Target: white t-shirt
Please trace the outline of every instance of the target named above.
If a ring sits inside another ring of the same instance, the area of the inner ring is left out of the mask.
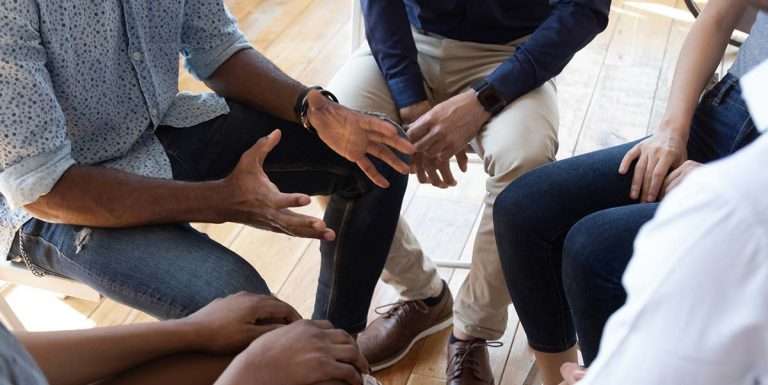
[[[628,295],[627,304],[611,317],[605,329],[599,356],[580,385],[768,385],[768,136],[764,135],[751,145],[729,158],[703,167],[695,172],[663,201],[654,219],[642,229],[635,243],[635,253],[623,279]]]

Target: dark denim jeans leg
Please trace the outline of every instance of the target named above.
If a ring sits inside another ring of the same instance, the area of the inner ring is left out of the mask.
[[[517,179],[495,200],[494,219],[497,243],[505,276],[512,300],[528,337],[530,346],[539,351],[551,353],[561,352],[576,344],[576,335],[562,280],[562,251],[565,238],[571,227],[581,219],[590,214],[606,208],[630,204],[629,191],[632,177],[619,175],[617,171],[621,158],[635,143],[624,145],[556,162],[539,168]]]
[[[597,354],[602,328],[608,316],[623,304],[625,295],[619,281],[632,253],[632,242],[638,230],[654,213],[656,205],[638,204],[628,198],[632,175],[620,176],[617,171],[622,158],[635,142],[583,155],[546,165],[523,176],[509,186],[497,199],[494,213],[497,241],[503,268],[514,304],[533,348],[545,352],[561,352],[574,344],[577,330],[585,358],[588,362]],[[737,82],[730,76],[725,78],[704,97],[696,113],[689,143],[689,157],[695,161],[706,162],[720,158],[747,144],[757,136],[740,95]]]
[[[162,319],[177,318],[190,314],[217,298],[242,291],[266,294],[270,292],[265,282],[251,265],[236,254],[186,224],[155,225],[121,229],[93,228],[50,223],[33,219],[25,224],[19,234],[26,252],[34,264],[48,272],[71,278],[89,285],[108,297]],[[11,256],[19,256],[18,237],[11,251]]]
[[[590,364],[597,354],[604,327],[609,317],[626,301],[626,294],[620,281],[633,253],[633,241],[642,225],[653,217],[658,204],[635,204],[629,206],[607,209],[593,214],[579,221],[570,231],[565,242],[563,256],[563,274],[567,297],[570,304],[585,363]],[[704,96],[696,111],[693,121],[688,146],[689,158],[702,163],[713,161],[731,154],[752,142],[758,135],[741,96],[737,78],[729,75]]]

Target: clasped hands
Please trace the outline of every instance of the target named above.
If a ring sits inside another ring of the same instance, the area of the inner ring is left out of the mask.
[[[479,103],[473,92],[460,94],[432,108],[427,101],[415,106],[409,111],[400,111],[414,120],[403,119],[410,127],[407,137],[403,137],[398,127],[378,117],[352,110],[330,101],[314,90],[308,95],[309,111],[308,118],[321,140],[339,155],[354,163],[380,188],[388,188],[390,184],[374,165],[369,157],[375,157],[402,174],[417,173],[422,183],[430,183],[443,188],[456,184],[449,167],[449,159],[455,155],[463,172],[467,169],[467,157],[464,150],[469,140],[475,136],[490,116]],[[245,152],[231,174],[221,181],[227,191],[231,193],[229,197],[231,212],[228,219],[268,230],[301,237],[333,241],[337,235],[321,219],[297,213],[290,209],[310,205],[310,198],[307,194],[281,192],[275,184],[270,181],[263,167],[266,157],[278,144],[281,138],[280,130],[276,129]],[[410,165],[396,155],[395,151],[412,156],[414,162]]]

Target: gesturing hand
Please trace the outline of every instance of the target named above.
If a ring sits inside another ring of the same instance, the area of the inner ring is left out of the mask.
[[[416,174],[420,183],[430,183],[434,186],[440,188],[446,188],[457,185],[457,182],[452,173],[449,160],[443,160],[430,157],[418,151],[413,157],[412,168],[411,172]],[[466,151],[462,149],[455,155],[460,169],[463,173],[467,171],[468,159]]]
[[[466,147],[467,143],[477,134],[485,123],[490,118],[490,114],[483,108],[473,90],[455,96],[436,106],[416,120],[409,128],[408,135],[411,141],[415,143],[417,151],[422,152],[429,156],[444,160],[448,159]]]
[[[354,339],[344,331],[335,329],[326,321],[299,321],[266,334],[255,341],[238,357],[233,365],[238,371],[231,374],[243,380],[234,383],[245,385],[251,384],[266,385],[311,385],[328,382],[337,381],[351,385],[362,385],[361,373],[367,373],[369,369],[367,362],[360,352]]]
[[[384,188],[389,187],[389,183],[375,167],[368,157],[369,155],[378,158],[402,174],[408,174],[409,166],[394,153],[392,149],[410,155],[414,153],[414,146],[405,138],[401,137],[397,127],[380,118],[351,110],[329,100],[317,92],[313,91],[307,96],[310,108],[308,118],[322,140],[337,153],[350,161],[355,162],[366,175],[378,186]]]
[[[280,142],[281,134],[280,130],[275,130],[269,135],[261,139],[250,149],[244,153],[233,171],[224,181],[227,191],[227,196],[233,199],[227,206],[231,208],[232,213],[229,217],[238,222],[268,230],[306,238],[315,238],[329,241],[335,239],[335,234],[321,219],[295,213],[288,208],[305,206],[310,203],[310,197],[304,194],[289,194],[283,193],[270,181],[263,168],[264,161],[269,152]]]
[[[626,175],[630,170],[632,162],[637,161],[635,167],[630,194],[630,199],[640,199],[644,202],[654,202],[661,196],[662,186],[670,171],[680,166],[687,158],[686,140],[674,134],[659,133],[642,141],[636,145],[624,156],[619,169],[619,174]]]
[[[194,330],[194,334],[199,340],[199,350],[215,354],[229,354],[239,352],[248,346],[251,342],[265,333],[285,325],[301,319],[297,311],[289,305],[272,296],[262,295],[243,292],[224,298],[217,299],[193,314],[178,321]]]
[[[416,152],[413,156],[411,167],[411,173],[417,175],[420,183],[430,183],[434,186],[440,188],[448,188],[457,184],[450,168],[450,163],[448,159],[441,159],[427,155],[422,152]],[[409,125],[416,121],[432,109],[432,105],[429,101],[425,100],[400,109],[399,113],[403,123]],[[466,172],[468,160],[465,150],[461,150],[455,154],[461,172]]]

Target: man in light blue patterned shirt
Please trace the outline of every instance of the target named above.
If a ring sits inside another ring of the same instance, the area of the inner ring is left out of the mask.
[[[314,316],[353,333],[363,329],[369,303],[392,239],[406,183],[407,166],[402,155],[414,152],[395,126],[380,119],[341,107],[322,90],[310,89],[291,79],[251,47],[220,0],[117,0],[97,1],[18,0],[0,2],[0,209],[0,251],[39,275],[58,274],[85,282],[106,295],[164,319],[187,315],[214,299],[241,290],[269,294],[269,288],[256,271],[239,256],[192,229],[187,222],[237,222],[304,237],[321,239],[322,266]],[[183,55],[187,69],[213,89],[216,94],[197,95],[178,93],[179,55]],[[294,213],[289,208],[310,204],[307,194],[334,195],[323,220]]]

